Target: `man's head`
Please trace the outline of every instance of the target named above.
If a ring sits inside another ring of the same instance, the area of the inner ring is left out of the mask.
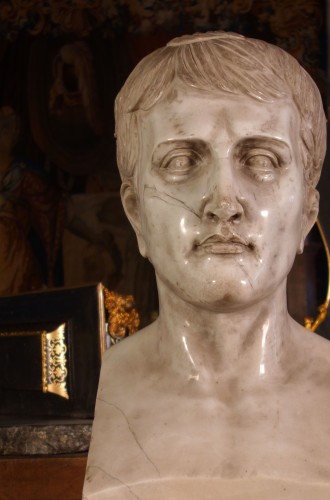
[[[244,307],[280,290],[285,293],[285,280],[297,252],[302,251],[304,239],[315,221],[318,208],[318,195],[314,187],[318,181],[325,148],[325,121],[319,93],[310,78],[292,57],[273,46],[231,34],[194,35],[175,40],[166,47],[148,57],[135,69],[118,97],[116,106],[117,122],[118,160],[123,180],[122,197],[125,210],[136,232],[141,253],[149,258],[155,267],[161,299],[163,290],[169,290],[186,301],[210,310],[223,311]]]
[[[143,59],[132,72],[118,95],[115,108],[116,120],[117,154],[118,165],[123,180],[133,180],[139,164],[141,152],[141,140],[139,111],[148,111],[158,102],[165,99],[178,82],[191,89],[213,92],[222,91],[237,95],[247,95],[259,101],[271,102],[286,97],[293,99],[301,118],[300,140],[306,183],[315,187],[319,179],[325,152],[325,118],[319,92],[314,82],[294,58],[279,48],[260,40],[250,39],[234,33],[217,32],[185,36],[173,40],[164,47],[155,51]]]

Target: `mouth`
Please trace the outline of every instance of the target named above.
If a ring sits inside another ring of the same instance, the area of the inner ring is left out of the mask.
[[[251,251],[255,248],[253,244],[236,235],[232,235],[225,237],[220,234],[213,234],[205,237],[199,242],[195,243],[195,250],[209,254],[218,254],[222,255],[231,254],[241,254],[247,251]]]

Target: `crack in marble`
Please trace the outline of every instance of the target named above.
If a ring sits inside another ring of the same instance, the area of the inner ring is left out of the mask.
[[[159,199],[165,203],[175,206],[179,206],[184,208],[195,215],[198,219],[201,219],[201,216],[195,211],[181,200],[177,199],[176,197],[172,196],[165,192],[156,190],[157,189],[149,186],[145,186],[143,191],[150,191],[152,192],[151,197],[153,197]],[[171,202],[168,200],[175,201],[175,203]],[[169,200],[165,199],[168,198]]]
[[[129,490],[129,491],[136,499],[141,500],[141,498],[135,494],[133,490],[125,483],[118,478],[119,477],[114,476],[106,471],[100,467],[95,465],[91,465],[87,468],[92,469],[92,468],[100,470],[103,473],[108,477],[117,481]],[[85,498],[87,497],[83,497],[83,499]]]
[[[246,277],[252,289],[254,289],[254,288],[251,278],[248,273],[246,269],[244,267],[239,261],[237,258],[236,261]]]
[[[145,457],[154,468],[160,477],[160,472],[156,465],[155,465],[141,445],[134,431],[131,426],[129,421],[126,415],[122,409],[116,405],[105,400],[101,398],[96,398],[99,400],[105,403],[110,406],[114,407],[116,409],[121,413],[126,421],[128,427],[138,446],[142,452]]]

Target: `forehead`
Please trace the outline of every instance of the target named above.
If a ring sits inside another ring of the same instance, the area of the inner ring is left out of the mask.
[[[293,150],[297,147],[300,125],[300,118],[295,105],[290,98],[282,99],[277,99],[271,102],[259,101],[249,96],[241,95],[235,95],[223,92],[210,93],[198,91],[179,89],[171,92],[167,98],[157,103],[149,112],[143,112],[141,123],[141,130],[143,150],[143,154],[150,154],[158,144],[170,140],[184,138],[198,138],[207,142],[216,148],[224,146],[228,149],[243,138],[257,135],[285,140]]]

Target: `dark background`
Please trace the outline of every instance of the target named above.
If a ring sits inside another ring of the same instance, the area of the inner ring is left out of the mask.
[[[111,1],[88,0],[63,1],[1,0],[0,8],[0,106],[10,106],[20,115],[21,131],[15,154],[44,175],[59,197],[63,215],[56,234],[57,245],[51,263],[45,252],[45,242],[35,230],[31,220],[27,232],[32,248],[42,269],[43,286],[74,286],[102,280],[109,289],[134,295],[144,325],[157,310],[157,297],[153,272],[147,262],[139,257],[134,237],[123,215],[117,193],[120,185],[115,156],[113,100],[128,74],[140,59],[175,36],[198,31],[221,30],[232,31],[271,42],[290,52],[314,78],[321,92],[326,112],[328,108],[326,5],[325,1],[305,0],[220,0],[216,1],[190,0]],[[316,315],[316,308],[326,297],[328,281],[327,261],[318,231],[314,230],[307,244],[307,251],[295,267],[295,274],[289,286],[289,306],[294,316],[302,322],[305,315]],[[62,74],[66,94],[78,100],[67,104],[60,90],[55,96],[55,108],[49,105],[56,78],[56,59],[64,47],[73,47],[77,41],[83,49],[85,65],[94,83],[88,88],[88,76],[79,76],[74,65],[79,56],[69,56]],[[326,169],[321,182],[322,197],[320,219],[326,236],[330,238],[328,186],[330,179]],[[89,110],[79,86],[82,82],[89,91]],[[49,281],[49,266],[54,277]],[[326,336],[327,322],[321,331]],[[28,291],[28,286],[24,287],[19,292]]]

